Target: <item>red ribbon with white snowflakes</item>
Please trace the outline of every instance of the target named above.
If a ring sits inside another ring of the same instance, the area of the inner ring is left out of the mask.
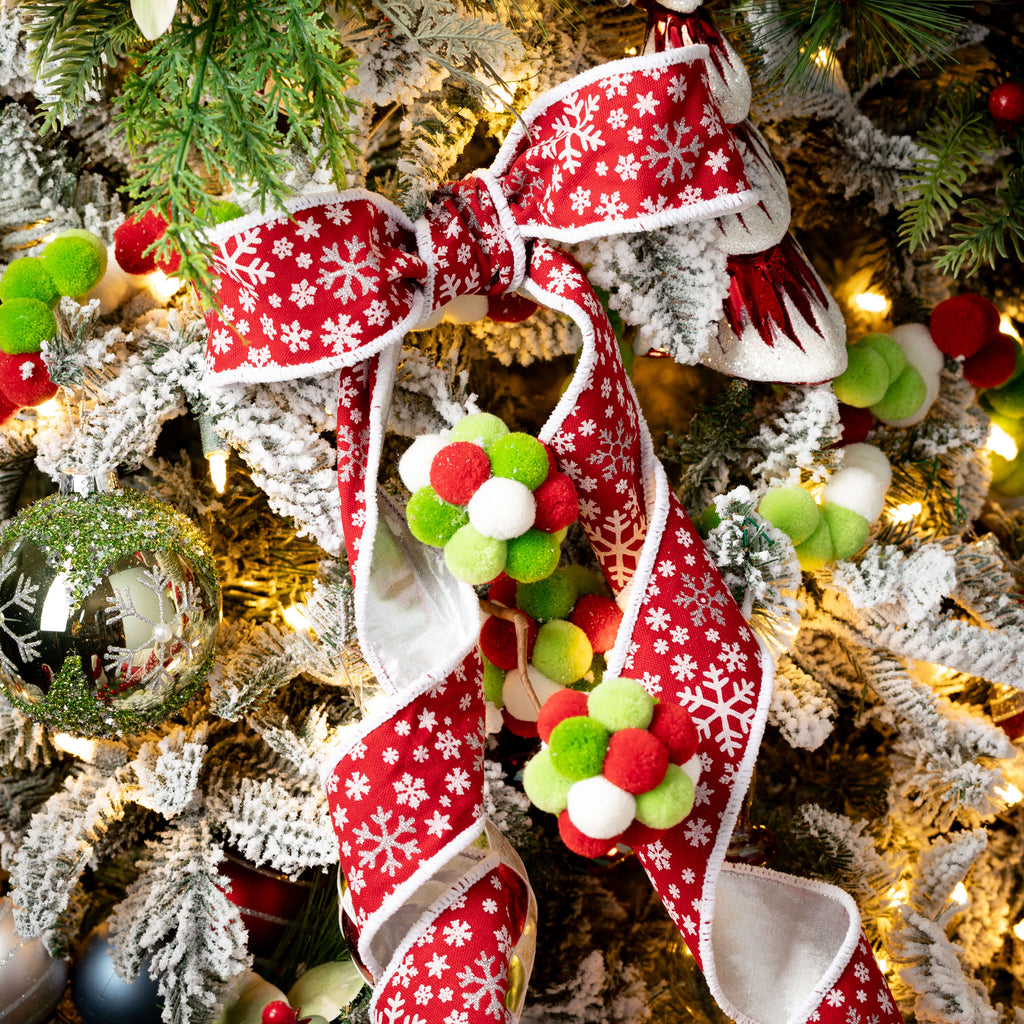
[[[529,888],[515,856],[483,816],[483,701],[476,644],[480,619],[475,593],[449,576],[439,552],[412,540],[401,515],[375,487],[391,389],[403,335],[457,296],[520,293],[572,316],[584,335],[578,371],[543,432],[579,491],[581,523],[625,612],[609,668],[639,678],[653,694],[688,706],[700,730],[703,773],[691,818],[638,853],[727,1013],[744,1022],[849,1021],[848,1008],[882,1024],[898,1022],[883,979],[865,947],[853,901],[832,888],[722,861],[750,777],[770,698],[771,664],[747,626],[666,481],[621,362],[610,324],[579,266],[544,242],[651,229],[740,210],[756,201],[731,134],[719,118],[706,78],[707,46],[692,46],[596,68],[547,94],[529,108],[488,171],[441,189],[416,225],[383,199],[363,191],[304,198],[286,216],[232,222],[218,231],[221,316],[210,313],[209,368],[212,381],[273,380],[342,368],[338,418],[339,482],[361,648],[389,698],[327,762],[325,776],[361,958],[376,979],[371,1015],[390,1024],[466,1024],[510,1018],[521,1010],[522,992],[508,977],[529,972],[534,922]]]

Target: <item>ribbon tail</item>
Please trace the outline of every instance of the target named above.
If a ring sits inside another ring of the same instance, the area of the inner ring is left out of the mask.
[[[860,919],[853,901],[838,889],[765,870],[725,864],[725,855],[751,776],[770,704],[773,669],[771,658],[748,627],[666,479],[619,356],[614,335],[579,267],[563,253],[536,250],[524,289],[530,298],[570,315],[582,329],[584,345],[577,372],[540,436],[558,451],[561,468],[572,477],[581,495],[581,523],[624,612],[620,633],[608,659],[608,673],[630,675],[661,700],[685,705],[697,725],[702,769],[690,817],[637,852],[661,898],[701,966],[719,1005],[742,1024],[848,1024],[848,1010],[875,1014],[879,1024],[900,1022],[883,977],[861,935]]]

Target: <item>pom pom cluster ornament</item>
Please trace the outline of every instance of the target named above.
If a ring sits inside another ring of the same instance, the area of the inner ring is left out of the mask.
[[[108,493],[56,495],[33,504],[14,519],[0,537],[0,677],[12,702],[34,719],[60,730],[98,736],[137,731],[159,721],[191,699],[203,684],[212,665],[220,611],[220,592],[216,569],[206,543],[190,520],[166,505],[127,489]]]
[[[544,444],[524,433],[510,432],[504,421],[486,412],[465,417],[445,436],[428,434],[416,439],[400,460],[399,471],[404,483],[413,493],[406,510],[410,532],[423,543],[443,548],[447,567],[457,579],[473,585],[489,583],[504,573],[518,582],[533,582],[549,577],[558,564],[560,543],[566,529],[577,517],[576,491],[570,479],[558,471]]]

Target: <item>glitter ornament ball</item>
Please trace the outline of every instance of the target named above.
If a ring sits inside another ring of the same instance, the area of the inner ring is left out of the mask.
[[[51,957],[40,938],[24,939],[15,929],[12,899],[5,897],[0,900],[0,1024],[43,1024],[50,1020],[64,992],[69,970],[67,962]]]
[[[14,519],[0,537],[0,679],[13,703],[35,720],[55,729],[94,736],[135,732],[161,721],[192,698],[203,684],[212,665],[220,611],[220,592],[216,569],[206,543],[192,522],[165,504],[130,490],[88,495],[56,495],[33,504]]]

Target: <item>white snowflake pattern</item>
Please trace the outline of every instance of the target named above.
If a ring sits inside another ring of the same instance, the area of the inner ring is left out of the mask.
[[[628,208],[628,204],[621,200],[620,192],[616,191],[609,194],[602,193],[599,201],[595,209],[595,213],[610,220],[617,220]]]
[[[401,852],[410,861],[419,850],[415,835],[415,823],[413,818],[401,815],[393,829],[388,826],[395,812],[379,806],[369,820],[377,825],[376,833],[366,821],[354,830],[357,846],[369,843],[369,848],[358,850],[360,865],[378,871],[377,858],[383,854],[384,860],[378,869],[393,878],[402,864],[395,851]],[[413,838],[404,839],[400,838],[406,835]]]
[[[632,153],[619,155],[615,170],[624,181],[636,180],[641,167],[641,165]]]
[[[305,221],[296,219],[296,234],[304,241],[308,241],[312,238],[319,237],[320,227],[314,216],[310,216]]]
[[[448,945],[460,948],[468,942],[472,940],[472,930],[468,922],[458,919],[453,919],[449,924],[444,927],[442,932],[443,938]]]
[[[215,261],[215,266],[217,274],[224,274],[241,285],[264,286],[272,278],[276,276],[269,263],[258,256],[262,243],[261,233],[262,225],[241,232],[222,243]],[[234,248],[229,251],[228,245],[234,242]]]
[[[396,796],[396,803],[401,804],[408,804],[414,811],[428,796],[423,778],[415,777],[407,771],[401,778],[393,783]]]
[[[331,348],[335,354],[349,351],[356,347],[360,342],[359,336],[362,332],[362,325],[346,315],[339,314],[336,318],[329,318],[323,321],[323,328],[320,338],[322,344]]]
[[[730,156],[723,148],[713,152],[709,152],[706,157],[706,165],[709,170],[716,174],[721,173],[727,170],[730,158]]]
[[[702,819],[695,819],[687,822],[684,828],[684,834],[687,841],[695,846],[702,846],[707,844],[711,838],[712,828]]]
[[[582,214],[591,206],[591,190],[578,186],[570,195],[569,198],[573,211],[577,214]]]
[[[295,353],[300,350],[308,350],[308,340],[312,333],[311,329],[303,328],[298,320],[293,320],[292,323],[281,327],[281,341],[287,345],[290,352]]]
[[[451,730],[446,730],[438,734],[435,744],[435,749],[439,751],[445,760],[459,757],[461,750],[461,745],[462,741],[457,738]]]
[[[652,607],[647,610],[645,621],[648,627],[654,632],[658,632],[665,629],[669,624],[671,620],[667,612],[662,607]]]
[[[632,577],[646,533],[646,521],[625,517],[617,508],[598,525],[594,525],[590,539],[592,548],[600,560],[613,585],[621,589]]]
[[[13,642],[18,660],[24,664],[37,660],[39,656],[39,648],[42,642],[39,631],[30,625],[35,617],[34,612],[39,584],[30,582],[22,573],[15,574],[15,553],[11,547],[5,551],[0,567],[0,585],[5,594],[13,580],[13,591],[0,607],[0,631]],[[6,652],[7,643],[0,646],[0,662],[6,671],[17,677],[19,671]],[[24,622],[19,625],[16,621],[21,617],[11,612],[17,607],[26,613]]]
[[[558,159],[568,173],[575,174],[581,167],[580,157],[585,153],[598,150],[606,144],[602,136],[602,130],[596,125],[595,116],[601,99],[595,94],[583,95],[574,92],[564,102],[560,116],[550,124],[550,135],[540,146],[541,155],[548,160]]]
[[[702,145],[699,137],[695,136],[689,143],[684,145],[684,140],[693,129],[683,121],[676,121],[671,125],[656,125],[653,130],[654,144],[649,144],[646,153],[640,160],[649,165],[663,185],[679,180],[684,181],[691,176],[696,162],[686,159],[687,155],[696,158]],[[669,137],[670,130],[674,132],[674,138]],[[658,167],[664,160],[664,166]]]
[[[368,295],[377,283],[377,271],[380,265],[378,257],[367,244],[357,239],[345,239],[344,244],[348,253],[347,257],[341,255],[338,242],[323,248],[320,273],[316,283],[332,288],[339,282],[337,289],[332,293],[334,297],[346,302],[354,302],[357,298],[356,285],[360,287],[362,295]],[[327,269],[330,264],[337,264],[337,269]]]
[[[671,861],[671,854],[661,841],[662,840],[658,840],[648,845],[645,849],[645,855],[656,869],[663,871],[669,868]]]
[[[594,452],[587,457],[587,462],[599,469],[603,480],[607,482],[618,476],[628,476],[634,463],[633,454],[634,434],[621,424],[617,424],[614,429],[602,428],[598,432],[599,442]]]
[[[450,815],[442,815],[436,808],[432,816],[425,821],[427,833],[440,839],[446,831],[451,831],[453,826],[450,823]]]
[[[368,776],[359,772],[354,772],[345,781],[346,794],[349,799],[354,800],[360,800],[370,792],[370,784]]]
[[[445,776],[448,791],[456,794],[460,796],[467,792],[470,788],[470,776],[463,768],[455,768]]]
[[[466,966],[457,976],[460,985],[464,990],[461,994],[465,1005],[479,1012],[484,1001],[483,1013],[500,1021],[504,1018],[505,973],[499,966],[495,967],[497,958],[481,952],[471,966]],[[480,973],[474,973],[474,967],[480,967]]]
[[[703,626],[708,618],[721,625],[725,625],[725,617],[723,609],[728,606],[729,600],[722,587],[718,585],[711,573],[705,573],[698,582],[695,576],[680,577],[680,585],[693,592],[688,594],[681,589],[674,599],[674,603],[684,609],[695,626]]]
[[[293,283],[290,296],[290,300],[296,304],[300,309],[312,304],[316,294],[316,286],[310,284],[307,279],[303,278],[300,282]]]
[[[754,697],[754,682],[745,679],[735,683],[716,666],[711,664],[705,671],[699,685],[688,691],[682,691],[677,695],[693,716],[699,735],[715,741],[723,753],[732,758],[741,748],[744,740],[749,733],[755,712]],[[712,732],[716,726],[718,732]]]
[[[833,1007],[840,1007],[845,1001],[845,997],[841,990],[835,988],[830,991],[826,997],[826,1002]]]

